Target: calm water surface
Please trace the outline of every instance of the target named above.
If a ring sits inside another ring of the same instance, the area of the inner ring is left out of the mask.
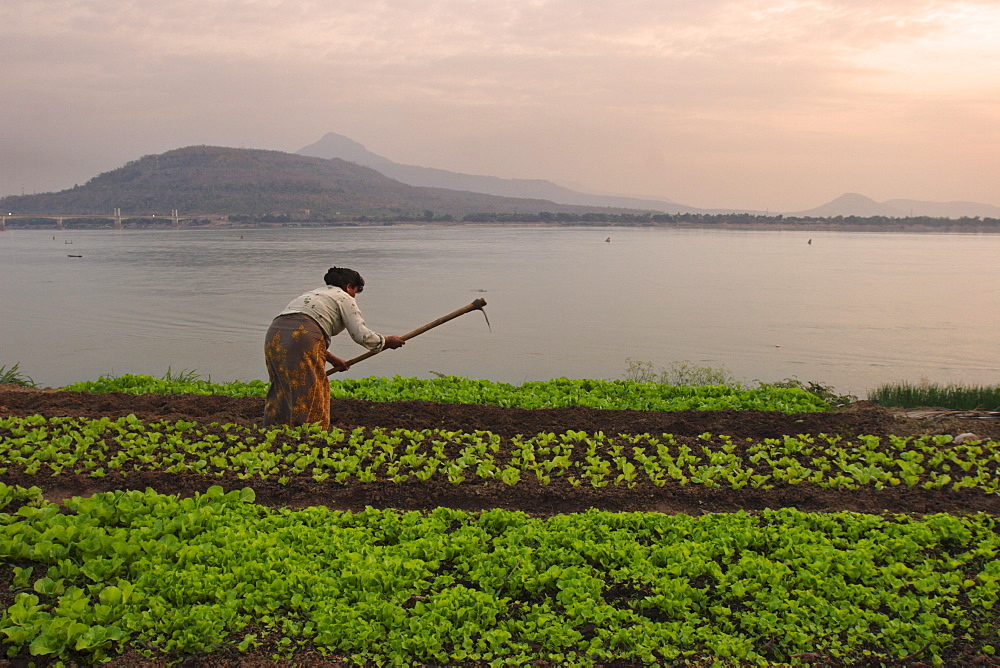
[[[888,381],[1000,384],[1000,236],[984,235],[614,228],[396,226],[372,228],[209,230],[9,230],[0,234],[0,366],[16,364],[39,384],[57,386],[106,374],[194,371],[215,381],[264,379],[263,335],[271,319],[296,295],[319,285],[328,266],[357,268],[368,282],[358,301],[372,330],[401,335],[483,296],[493,331],[479,313],[471,313],[360,364],[342,377],[452,374],[515,383],[559,377],[622,378],[631,357],[666,369],[674,360],[726,369],[738,379],[772,381],[790,377],[832,385],[839,391],[859,394]],[[365,352],[344,333],[333,340],[332,351],[346,359]]]

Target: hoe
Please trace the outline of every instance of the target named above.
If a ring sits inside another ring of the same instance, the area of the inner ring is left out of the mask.
[[[408,333],[399,337],[405,341],[417,336],[425,332],[471,311],[478,310],[482,312],[489,328],[489,321],[483,308],[486,304],[485,299],[480,298],[467,305],[449,314],[439,318]],[[348,366],[352,366],[356,363],[369,358],[377,354],[382,351],[370,351],[347,361],[346,362]],[[327,371],[327,375],[333,374],[335,370],[331,369]]]

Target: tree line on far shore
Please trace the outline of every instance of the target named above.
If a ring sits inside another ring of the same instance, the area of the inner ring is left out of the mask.
[[[970,217],[954,218],[932,217],[846,216],[824,217],[734,213],[724,214],[636,212],[626,213],[604,212],[472,213],[461,217],[425,210],[421,212],[388,211],[380,215],[330,215],[305,211],[268,213],[260,215],[236,214],[198,218],[185,217],[180,221],[183,227],[193,227],[225,224],[238,226],[311,225],[384,225],[416,223],[607,225],[650,226],[672,225],[786,227],[845,227],[875,229],[912,228],[945,229],[959,228],[976,231],[1000,231],[1000,219],[988,217]],[[137,216],[122,219],[123,227],[142,228],[172,226],[173,220],[161,216]],[[63,227],[82,228],[109,228],[115,225],[115,218],[66,218],[62,220]],[[48,228],[56,226],[56,221],[50,217],[8,219],[6,225],[12,228]]]

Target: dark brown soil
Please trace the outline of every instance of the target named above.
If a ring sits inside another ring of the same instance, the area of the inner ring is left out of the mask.
[[[598,508],[619,511],[647,511],[690,514],[785,507],[811,511],[835,511],[927,513],[936,512],[985,512],[1000,515],[1000,498],[969,490],[954,492],[908,488],[836,490],[807,485],[780,486],[772,490],[742,489],[710,489],[694,485],[656,487],[648,483],[629,489],[621,487],[573,487],[558,478],[549,485],[525,482],[513,487],[501,484],[397,483],[354,483],[316,482],[310,476],[296,477],[283,486],[275,480],[253,480],[145,472],[103,477],[31,475],[12,470],[0,477],[7,484],[39,485],[52,500],[116,489],[154,489],[163,493],[189,495],[219,484],[228,490],[253,486],[259,503],[276,506],[324,505],[352,511],[369,506],[380,508],[427,509],[442,506],[471,510],[504,508],[542,515]],[[413,401],[386,403],[341,399],[331,401],[334,426],[342,428],[369,427],[433,428],[492,432],[505,437],[572,430],[589,432],[670,434],[693,437],[705,433],[757,440],[797,434],[884,435],[957,434],[971,432],[985,439],[1000,440],[1000,423],[986,420],[941,421],[918,420],[863,402],[839,412],[797,414],[757,411],[695,411],[665,412],[591,409],[580,407],[531,410],[480,405],[446,404]],[[234,423],[260,426],[264,400],[217,396],[96,394],[4,387],[0,389],[0,415],[31,415],[117,418],[131,414],[147,421],[182,419],[202,423]]]

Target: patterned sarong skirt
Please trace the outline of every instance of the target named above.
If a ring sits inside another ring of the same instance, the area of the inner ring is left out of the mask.
[[[283,425],[296,426],[309,423],[319,423],[326,430],[330,425],[330,386],[327,378],[325,357],[328,341],[317,322],[303,313],[276,316],[267,332],[265,343],[265,359],[270,384],[265,402],[264,426]]]

